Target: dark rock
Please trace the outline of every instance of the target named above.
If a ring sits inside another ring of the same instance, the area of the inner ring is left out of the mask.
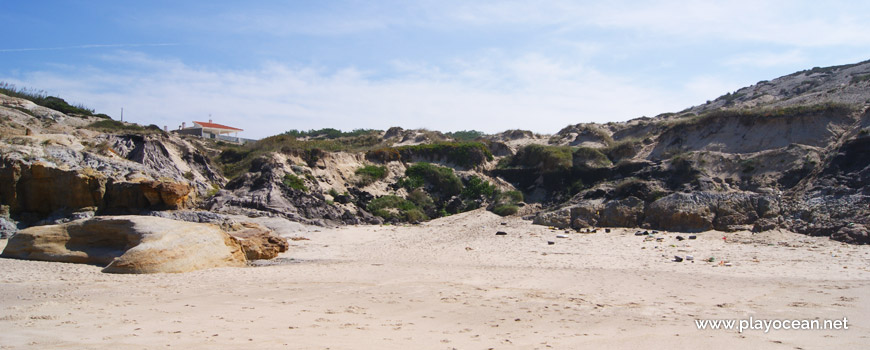
[[[340,194],[334,197],[335,202],[342,204],[347,204],[351,202],[351,197],[348,195]]]
[[[858,224],[850,224],[839,229],[831,238],[838,241],[855,244],[870,244],[870,233],[864,225]]]
[[[496,235],[507,235],[507,233],[503,231],[498,231],[497,230]]]
[[[682,241],[686,239],[683,237],[678,235],[677,237],[676,235],[676,239],[679,241]]]
[[[688,239],[693,240],[694,240],[698,237],[695,235],[690,235],[688,238]]]
[[[604,204],[604,208],[600,212],[600,218],[597,225],[617,227],[637,227],[643,219],[644,207],[644,201],[634,196],[623,199],[609,201]]]
[[[682,262],[684,259],[682,257],[678,256],[674,256],[674,262]]]
[[[453,196],[446,202],[445,207],[445,211],[451,214],[456,214],[462,212],[464,205],[463,200],[458,196]]]
[[[710,230],[713,226],[714,214],[710,207],[712,201],[708,195],[695,193],[690,194],[684,193],[674,193],[658,200],[652,203],[646,208],[645,217],[645,221],[653,227],[670,231],[691,232],[696,232]]]

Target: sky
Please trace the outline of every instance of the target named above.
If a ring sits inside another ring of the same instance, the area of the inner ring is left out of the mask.
[[[208,120],[244,129],[239,137],[262,138],[292,129],[425,128],[444,131],[477,130],[493,133],[516,128],[551,134],[570,124],[590,122],[604,123],[679,111],[745,86],[809,68],[853,63],[870,59],[870,3],[861,1],[515,1],[264,1],[0,0],[0,20],[7,30],[0,43],[0,81],[47,92],[107,114],[128,121],[176,128],[183,122]]]

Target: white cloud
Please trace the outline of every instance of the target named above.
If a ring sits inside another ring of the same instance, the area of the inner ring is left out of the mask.
[[[539,132],[554,132],[569,124],[592,121],[607,122],[681,109],[697,102],[694,96],[662,91],[654,86],[646,86],[641,82],[607,75],[585,66],[552,60],[539,55],[528,55],[515,59],[485,58],[475,61],[457,63],[457,67],[432,67],[386,79],[375,79],[353,68],[329,71],[306,67],[296,68],[276,63],[267,64],[252,70],[209,70],[187,66],[177,61],[160,61],[141,55],[127,53],[109,59],[131,59],[142,71],[109,72],[94,68],[78,67],[66,73],[38,72],[29,74],[14,82],[26,86],[52,86],[51,92],[117,117],[121,107],[125,109],[125,120],[174,128],[184,121],[208,119],[210,113],[215,121],[246,129],[242,136],[263,137],[288,130],[330,127],[347,130],[355,128],[420,127],[442,130],[475,129],[496,132],[512,128],[530,129]],[[414,65],[406,64],[404,69],[412,70]]]
[[[764,68],[769,67],[786,66],[795,65],[807,62],[807,57],[801,50],[790,50],[783,52],[771,52],[767,51],[761,52],[752,52],[735,55],[724,60],[724,65],[735,66],[747,66],[760,67]]]
[[[560,27],[562,31],[581,30],[592,27],[607,29],[632,31],[646,36],[653,35],[664,36],[674,40],[702,40],[709,41],[726,40],[787,45],[797,47],[820,47],[840,45],[858,47],[870,44],[870,37],[864,34],[870,32],[870,5],[854,1],[835,1],[831,2],[776,0],[692,1],[666,0],[640,2],[634,1],[581,2],[566,0],[542,1],[504,1],[442,2],[432,6],[429,12],[450,20],[446,22],[432,20],[447,25],[531,25]]]

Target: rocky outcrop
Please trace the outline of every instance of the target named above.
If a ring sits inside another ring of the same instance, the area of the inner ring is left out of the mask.
[[[168,210],[182,209],[191,206],[191,187],[186,184],[155,181],[143,181],[141,182],[111,182],[107,185],[105,197],[100,209],[112,213],[138,213],[144,210],[162,209]]]
[[[7,258],[104,265],[103,272],[116,273],[176,273],[216,267],[229,267],[244,266],[249,259],[271,258],[287,249],[287,242],[262,227],[252,225],[237,233],[237,239],[214,225],[183,222],[148,216],[115,216],[111,217],[100,217],[58,225],[37,226],[25,229],[12,236],[1,256]]]
[[[600,213],[599,226],[616,227],[635,227],[640,225],[644,217],[644,210],[645,204],[643,200],[633,196],[619,200],[613,200],[606,203]]]
[[[713,229],[714,212],[711,209],[711,205],[712,199],[708,196],[701,194],[674,193],[656,201],[649,205],[645,212],[645,223],[654,228],[671,231],[690,232],[697,232]]]
[[[75,212],[90,211],[131,214],[145,210],[186,208],[192,204],[192,189],[188,184],[160,181],[143,181],[133,182],[108,179],[102,174],[92,169],[71,170],[58,168],[39,162],[29,164],[21,161],[15,161],[0,158],[0,203],[9,207],[9,214],[32,223],[40,219],[61,214],[70,215]]]
[[[380,220],[361,210],[353,212],[327,201],[323,194],[311,190],[306,186],[312,186],[312,182],[302,180],[305,176],[297,176],[286,171],[281,164],[272,159],[261,158],[255,161],[249,171],[228,183],[223,191],[208,200],[204,205],[205,209],[219,213],[259,216],[266,215],[283,217],[289,220],[311,225],[326,226],[340,224],[380,223]],[[293,176],[308,184],[301,188],[294,188],[287,185],[284,180],[289,176]]]
[[[859,244],[870,244],[870,231],[864,225],[851,223],[841,228],[831,236],[832,239],[848,243]]]
[[[279,254],[287,251],[289,247],[287,240],[274,234],[271,230],[261,225],[254,223],[244,222],[241,230],[228,232],[240,245],[248,261],[276,258]]]
[[[9,211],[13,215],[23,212],[34,213],[41,216],[46,216],[62,208],[75,209],[100,206],[105,192],[106,178],[100,174],[92,171],[79,171],[59,169],[40,162],[29,164],[23,162],[7,161],[0,161],[0,203],[9,206]]]
[[[553,211],[539,213],[534,217],[533,222],[534,224],[554,227],[561,229],[568,228],[571,224],[571,208],[564,208]]]

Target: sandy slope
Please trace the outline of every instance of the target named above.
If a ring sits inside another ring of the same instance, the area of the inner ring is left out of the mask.
[[[616,230],[612,233],[568,234],[568,238],[555,238],[562,233],[515,219],[504,219],[478,210],[413,227],[348,227],[295,233],[311,240],[294,241],[290,253],[264,266],[207,270],[183,274],[139,275],[108,275],[91,266],[0,259],[0,349],[142,349],[167,348],[440,349],[684,348],[714,345],[708,348],[854,349],[870,347],[870,246],[853,246],[779,231],[762,234],[707,232],[695,240],[676,241],[675,234],[664,234],[664,242],[646,241],[633,235],[634,230]],[[759,319],[848,318],[850,330],[775,331],[697,330],[695,318],[750,318]],[[696,256],[695,263],[669,261],[674,254]],[[729,260],[731,267],[718,266],[719,260]],[[717,263],[701,262],[712,255]],[[507,236],[495,236],[497,230],[507,231]]]

